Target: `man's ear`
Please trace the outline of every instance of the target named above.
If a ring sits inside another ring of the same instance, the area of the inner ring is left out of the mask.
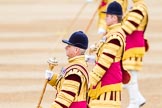
[[[117,20],[117,16],[115,15],[113,15],[113,19],[116,20]]]
[[[77,48],[76,46],[76,53],[79,54],[80,54],[80,48]]]
[[[73,53],[78,53],[79,52],[79,48],[75,47],[74,51],[76,51]]]
[[[118,17],[115,15],[113,15],[113,18],[114,22],[118,21]]]

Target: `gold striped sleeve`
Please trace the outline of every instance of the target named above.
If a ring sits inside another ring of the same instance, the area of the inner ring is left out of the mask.
[[[81,85],[81,80],[80,76],[79,76],[75,74],[73,74],[77,71],[80,72],[76,69],[73,69],[68,72],[72,72],[71,73],[65,76],[65,79],[62,83],[61,89],[59,93],[58,93],[56,98],[55,100],[55,104],[60,104],[58,105],[63,107],[62,108],[66,107],[68,108],[70,106],[74,99],[77,94],[78,94],[80,85]]]
[[[97,62],[107,68],[109,68],[111,64],[113,61],[114,60],[110,57],[106,55],[102,54],[100,57],[99,61]]]
[[[68,94],[70,93],[62,90],[57,96],[57,99],[56,97],[55,101],[60,103],[68,107],[70,106],[74,99],[74,98],[75,97],[70,94]],[[72,90],[71,89],[71,91],[72,91]]]
[[[117,53],[120,48],[120,42],[119,38],[120,40],[119,36],[116,35],[116,34],[112,34],[114,35],[111,35],[109,40],[108,40],[106,44],[105,42],[101,49],[103,49],[103,50],[99,56],[99,58],[96,65],[95,66],[92,71],[91,73],[90,71],[90,82],[92,86],[93,84],[93,86],[97,84],[101,79],[105,73],[107,69],[111,66],[112,62],[114,62],[115,56],[116,58]]]
[[[112,55],[116,55],[117,52],[119,48],[119,45],[117,45],[114,43],[107,43],[106,47],[107,46],[106,48],[104,45],[103,53],[107,53],[108,55],[108,53]],[[117,38],[117,40],[118,40],[118,39]]]
[[[128,17],[128,20],[134,22],[136,24],[140,24],[140,23],[143,18],[143,16],[138,13],[134,12],[131,12]]]
[[[122,23],[122,26],[123,30],[127,33],[125,34],[130,34],[135,30],[136,30],[140,23],[142,22],[143,18],[146,14],[146,12],[142,6],[134,6],[132,10],[126,14],[126,17],[125,15],[124,19]]]
[[[62,90],[70,91],[74,91],[72,92],[76,94],[77,93],[79,89],[78,89],[80,85],[80,83],[76,81],[72,80],[65,80],[62,87]]]
[[[114,58],[115,58],[120,47],[119,44],[116,43],[119,42],[118,37],[117,39],[115,35],[115,38],[111,40],[103,46],[103,51],[99,58],[99,60],[97,62],[106,68],[109,68],[111,64],[114,60]]]
[[[89,76],[91,85],[95,86],[101,79],[103,74],[105,73],[105,70],[99,66],[97,64],[90,73],[89,75],[91,76]]]
[[[57,73],[53,73],[55,74],[51,77],[53,78],[48,82],[51,86],[56,86],[56,83],[58,79],[57,79],[59,75]]]

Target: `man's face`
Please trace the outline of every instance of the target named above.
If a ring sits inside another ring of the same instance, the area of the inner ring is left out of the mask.
[[[115,16],[110,14],[106,14],[106,22],[107,26],[109,26],[113,24],[114,24],[114,18]]]
[[[69,58],[75,57],[77,53],[77,47],[70,45],[68,45],[64,48],[66,49],[66,54],[68,57]]]

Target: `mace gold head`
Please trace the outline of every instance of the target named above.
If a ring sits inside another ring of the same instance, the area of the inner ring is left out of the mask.
[[[49,65],[50,70],[52,70],[54,67],[55,66],[59,65],[58,64],[58,62],[54,56],[53,58],[49,58],[47,61],[47,62]]]

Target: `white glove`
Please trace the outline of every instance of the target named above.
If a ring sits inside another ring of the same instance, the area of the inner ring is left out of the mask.
[[[94,53],[97,49],[96,44],[92,44],[89,49],[89,54],[90,54]]]
[[[93,55],[85,55],[85,61],[89,63],[95,63],[95,56]]]
[[[45,73],[45,79],[50,80],[51,80],[52,77],[54,73],[52,71],[48,70],[46,70]]]
[[[93,0],[86,0],[86,2],[93,2]]]
[[[98,34],[101,35],[105,34],[106,32],[106,30],[102,28],[99,28],[98,30]]]
[[[94,44],[93,43],[90,47],[90,49],[95,50],[96,49],[96,45]]]

